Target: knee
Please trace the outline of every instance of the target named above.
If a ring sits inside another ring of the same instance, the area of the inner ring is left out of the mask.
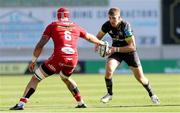
[[[68,79],[64,78],[60,75],[61,80],[65,83],[69,82],[68,81]]]
[[[66,74],[65,76],[61,70],[60,75],[60,77],[63,82],[68,82],[69,81],[69,77],[66,76]]]
[[[33,76],[32,77],[32,81],[35,81],[40,82],[40,81],[35,75]]]
[[[138,80],[141,84],[147,84],[148,83],[148,79],[147,78],[143,76],[144,77],[139,77]]]
[[[36,71],[34,73],[33,79],[36,80],[40,81],[46,78],[44,74],[40,68],[36,69]]]
[[[106,76],[105,74],[106,78],[111,78],[113,74],[113,71],[111,70],[106,70]]]

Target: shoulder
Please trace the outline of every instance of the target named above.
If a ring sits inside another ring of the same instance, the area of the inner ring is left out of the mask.
[[[46,33],[48,30],[48,32],[52,30],[53,26],[53,22],[49,23],[45,28]]]
[[[106,21],[102,26],[101,29],[104,33],[107,33],[111,28],[111,26],[110,21]]]
[[[51,26],[56,25],[58,24],[58,21],[54,21],[52,22],[48,25],[53,25]]]
[[[111,26],[110,25],[110,21],[106,21],[102,26],[107,27]]]
[[[133,31],[132,30],[129,22],[128,21],[122,20],[121,25],[122,23],[123,29],[124,33],[125,31],[125,36],[128,37],[129,37],[133,35]]]
[[[128,21],[124,20],[123,21],[122,19],[121,24],[126,27],[130,27],[130,23]]]
[[[132,31],[131,27],[129,22],[125,20],[121,20],[121,22],[119,26],[121,30],[122,29],[124,31]]]
[[[52,26],[56,25],[56,22],[52,22],[48,24],[47,27],[48,28],[52,27]]]
[[[78,24],[74,22],[73,21],[73,26],[77,28],[75,29],[84,30],[86,29],[84,28]]]
[[[80,25],[74,22],[71,22],[71,25],[77,27],[82,27]]]

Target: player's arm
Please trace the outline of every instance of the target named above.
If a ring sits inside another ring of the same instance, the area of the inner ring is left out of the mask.
[[[127,41],[128,45],[123,47],[112,47],[112,52],[119,52],[124,53],[136,51],[136,48],[135,39],[133,35],[127,38],[126,39],[126,43]]]
[[[133,34],[129,23],[128,22],[125,26],[124,30],[125,36],[125,41],[126,41],[128,45],[123,47],[112,47],[112,50],[115,52],[119,52],[124,53],[136,51],[136,49],[135,38]]]
[[[105,34],[101,29],[96,36],[100,41],[104,36]],[[95,50],[97,53],[98,50],[98,46],[100,46],[96,44],[95,46]]]
[[[40,55],[45,45],[49,40],[51,38],[47,37],[49,36],[43,35],[37,44],[34,50],[33,55],[34,57],[38,58]],[[37,60],[36,58],[35,62]],[[33,62],[34,62],[34,61],[33,60]]]
[[[96,36],[97,38],[101,40],[104,36],[105,34],[101,29]]]
[[[29,66],[29,70],[31,71],[35,70],[34,69],[35,64],[43,49],[46,44],[49,40],[51,38],[47,37],[49,36],[43,35],[37,44],[33,52],[33,55],[32,60]]]
[[[87,40],[92,43],[93,43],[97,45],[105,45],[104,41],[99,40],[98,38],[91,34],[90,33],[86,33],[85,38]]]

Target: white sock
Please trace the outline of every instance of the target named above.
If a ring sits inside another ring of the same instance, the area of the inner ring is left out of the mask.
[[[84,104],[84,102],[81,98],[81,101],[78,101],[78,105],[80,105]]]
[[[25,104],[25,103],[21,101],[18,103],[18,106],[23,106],[24,108]]]

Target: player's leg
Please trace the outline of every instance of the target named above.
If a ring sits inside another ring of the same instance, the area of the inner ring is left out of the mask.
[[[18,104],[17,104],[13,107],[9,109],[11,110],[23,110],[25,106],[25,105],[28,101],[29,99],[35,91],[40,81],[49,76],[53,74],[53,73],[48,70],[45,66],[44,64],[42,65],[37,69],[36,70],[34,73],[34,74],[29,82],[26,87],[23,95],[20,99]]]
[[[79,90],[75,81],[70,77],[74,69],[72,67],[71,69],[67,67],[68,68],[63,69],[65,70],[63,71],[64,70],[60,71],[60,76],[62,80],[66,85],[69,90],[77,102],[79,104],[75,107],[78,108],[86,108],[87,107],[82,98]],[[71,71],[68,71],[69,70]]]
[[[143,73],[142,66],[137,66],[139,67],[130,67],[135,77],[145,88],[148,92],[150,97],[151,96],[155,93],[152,91],[152,88],[150,86],[149,80],[145,77]]]
[[[152,89],[152,88],[148,79],[144,76],[143,71],[141,66],[137,66],[139,67],[131,67],[131,68],[136,79],[141,83],[148,93],[151,99],[154,104],[160,104],[160,102],[158,98],[155,94],[153,90]]]
[[[158,104],[159,104],[159,100],[158,98],[153,91],[149,81],[144,75],[142,67],[140,61],[139,57],[137,53],[138,52],[133,52],[129,54],[127,54],[127,55],[124,60],[125,60],[125,61],[130,67],[135,77],[144,87],[147,91],[153,103]]]
[[[113,58],[109,58],[107,61],[106,66],[105,81],[107,92],[107,94],[101,98],[101,102],[106,103],[110,101],[108,100],[112,100],[113,90],[113,83],[112,79],[113,73],[119,64],[119,60],[118,62],[117,60]]]

